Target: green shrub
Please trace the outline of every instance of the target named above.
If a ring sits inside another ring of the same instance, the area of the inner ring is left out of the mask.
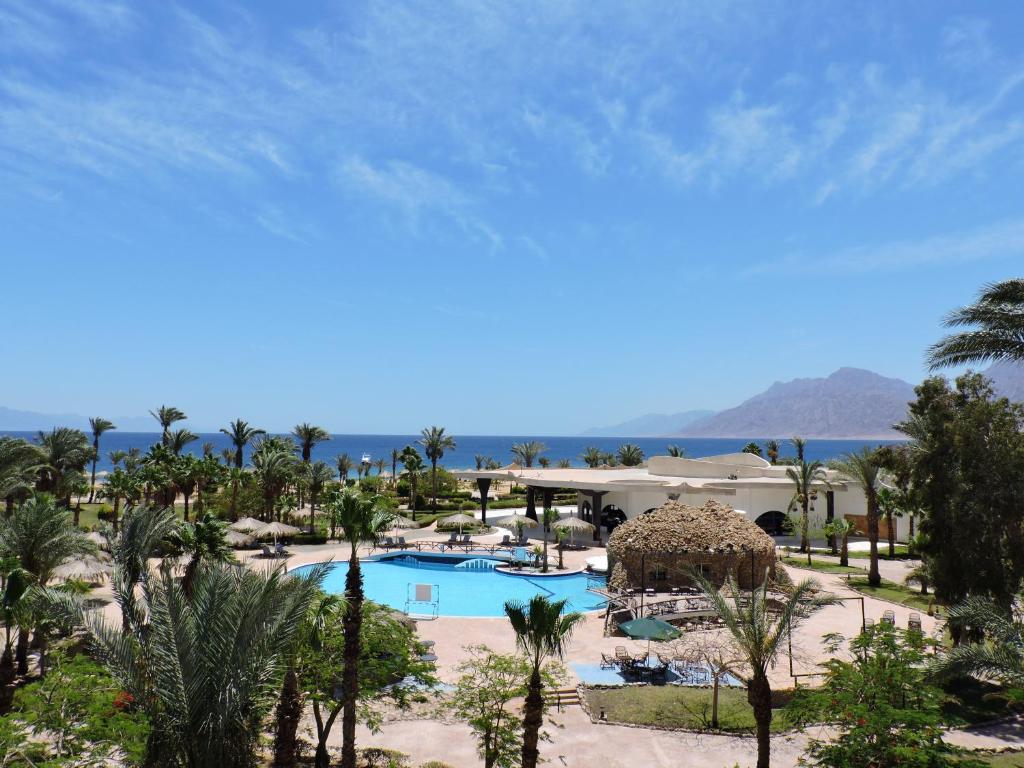
[[[314,534],[302,533],[292,536],[291,543],[298,545],[322,545],[327,543],[327,538],[326,534],[319,532]]]
[[[386,748],[370,747],[358,750],[357,762],[360,768],[404,768],[409,765],[410,759],[408,755],[399,751]]]

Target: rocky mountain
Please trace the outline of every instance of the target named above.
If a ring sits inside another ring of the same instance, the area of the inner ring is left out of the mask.
[[[79,414],[49,414],[12,409],[0,405],[0,431],[47,431],[55,427],[62,426],[77,428],[88,432],[89,428],[88,418]],[[138,416],[130,417],[126,416],[111,418],[120,432],[159,432],[157,422],[149,415],[142,417]],[[190,425],[191,429],[196,430],[196,427]]]
[[[692,410],[673,414],[650,413],[612,426],[589,428],[581,434],[585,436],[618,437],[640,437],[670,435],[679,433],[683,428],[700,419],[707,418],[715,413],[710,410]]]
[[[985,376],[991,380],[996,393],[1017,402],[1024,402],[1024,364],[1008,362],[996,362],[983,372]]]
[[[901,437],[891,426],[905,417],[908,402],[914,399],[913,386],[905,381],[885,377],[867,370],[852,368],[842,368],[825,378],[807,378],[775,383],[765,391],[732,408],[694,422],[678,432],[679,436],[700,437],[766,437],[784,438],[796,435],[807,438],[896,438]]]

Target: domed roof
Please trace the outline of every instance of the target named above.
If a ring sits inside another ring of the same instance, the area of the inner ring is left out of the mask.
[[[699,508],[671,500],[655,510],[632,519],[616,527],[608,540],[607,549],[610,555],[615,556],[645,552],[689,551],[693,552],[752,550],[774,554],[775,541],[759,527],[728,506],[711,499]]]

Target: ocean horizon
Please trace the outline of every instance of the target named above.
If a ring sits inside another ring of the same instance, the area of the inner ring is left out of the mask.
[[[546,444],[547,450],[542,454],[554,464],[563,459],[569,459],[573,466],[586,466],[579,457],[587,447],[593,446],[605,452],[615,452],[619,446],[628,442],[638,445],[647,456],[666,454],[668,445],[676,445],[685,450],[688,457],[695,458],[739,451],[749,442],[756,442],[763,447],[768,438],[615,437],[571,436],[453,435],[457,448],[446,452],[439,464],[449,469],[475,468],[475,457],[479,455],[492,458],[504,465],[513,462],[511,447],[517,443],[535,440]],[[420,435],[334,434],[331,439],[317,445],[312,451],[312,459],[325,461],[333,467],[337,456],[347,452],[357,463],[364,454],[370,454],[371,460],[386,459],[390,468],[391,451],[412,444],[422,451],[416,442]],[[98,471],[109,471],[112,467],[109,457],[110,451],[137,448],[144,452],[161,438],[161,432],[122,432],[115,430],[101,436],[101,453],[97,466]],[[807,460],[827,461],[863,447],[900,443],[898,440],[833,439],[808,439],[804,455]],[[200,456],[204,442],[213,443],[215,455],[232,445],[224,433],[199,433],[199,439],[190,444],[184,452]],[[34,441],[38,431],[10,431],[0,430],[0,434],[16,436]],[[780,440],[780,458],[796,456],[792,444],[787,440]],[[248,462],[250,451],[246,450],[245,457]]]

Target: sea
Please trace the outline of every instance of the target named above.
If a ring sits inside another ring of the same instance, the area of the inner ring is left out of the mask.
[[[676,445],[685,450],[687,457],[695,458],[739,451],[752,440],[763,446],[767,438],[600,437],[576,436],[505,436],[453,435],[457,447],[446,452],[439,464],[450,469],[475,468],[475,456],[491,457],[503,465],[514,461],[510,448],[515,444],[535,440],[543,443],[548,449],[541,455],[551,459],[552,466],[562,459],[569,459],[573,466],[585,466],[579,457],[590,446],[613,453],[624,443],[636,444],[649,456],[666,454],[668,445]],[[392,449],[401,449],[407,445],[415,445],[420,435],[375,435],[339,434],[313,448],[312,459],[325,461],[333,466],[338,455],[348,453],[356,463],[367,453],[373,460],[386,459],[389,466]],[[144,452],[161,438],[160,432],[123,432],[114,430],[101,436],[98,470],[103,471],[112,469],[109,457],[110,451],[137,448]],[[805,449],[805,459],[826,461],[866,446],[874,446],[901,442],[888,440],[809,439]],[[202,455],[203,443],[212,442],[216,456],[231,445],[226,435],[218,433],[202,433],[186,450],[195,455]],[[780,441],[780,457],[790,457],[796,455],[789,441]],[[19,436],[34,441],[39,433],[0,431],[0,434]]]

